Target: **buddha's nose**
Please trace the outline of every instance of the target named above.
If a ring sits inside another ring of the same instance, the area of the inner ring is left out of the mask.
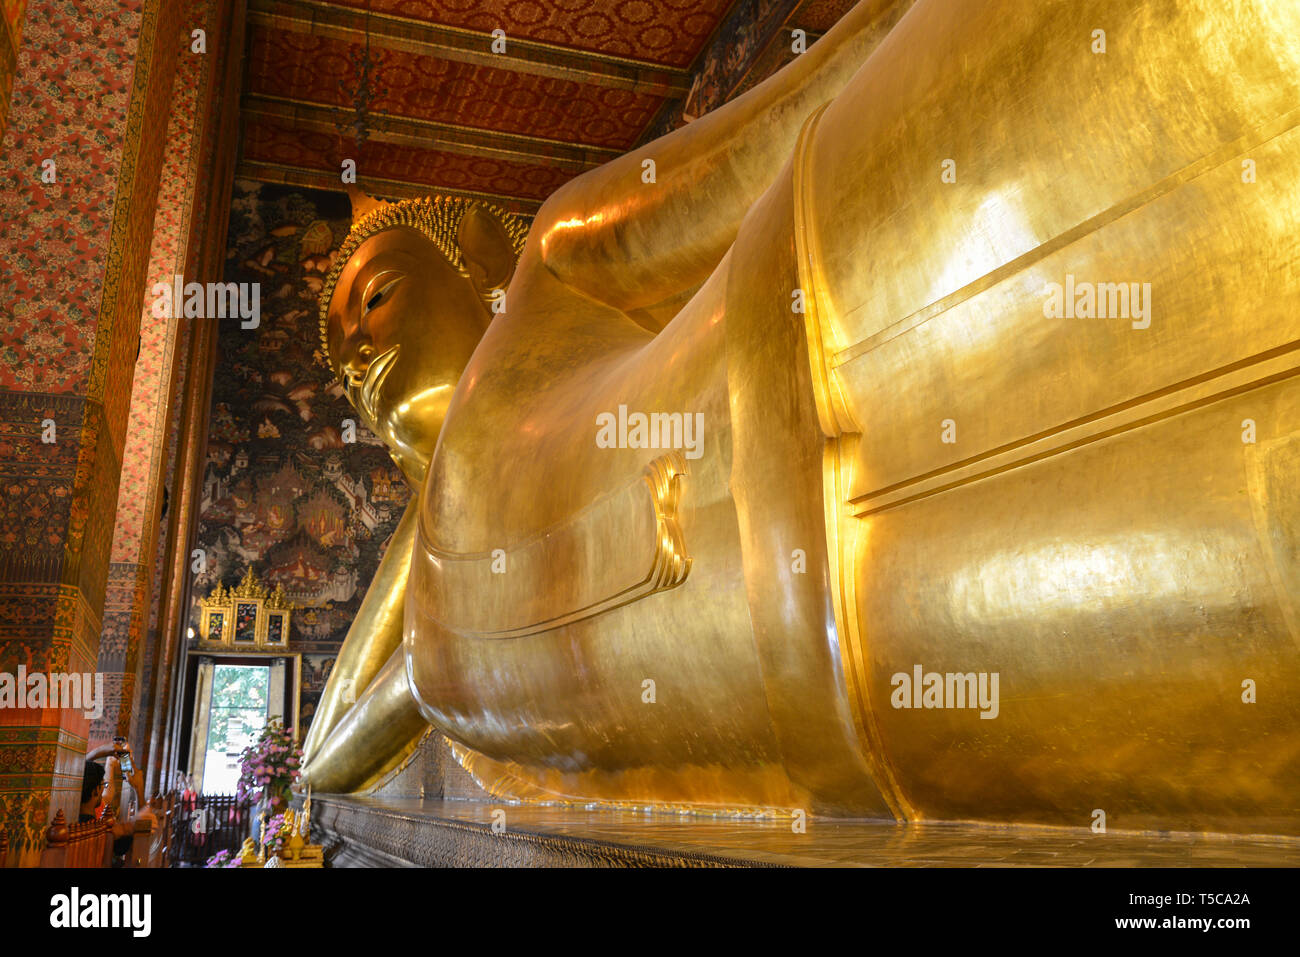
[[[363,341],[357,345],[345,359],[342,364],[342,371],[348,385],[354,388],[359,388],[363,382],[374,354],[373,346],[368,342]]]

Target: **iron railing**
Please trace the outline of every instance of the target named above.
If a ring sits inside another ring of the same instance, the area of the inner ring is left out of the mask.
[[[216,795],[200,794],[196,796],[192,793],[176,795],[170,850],[171,867],[203,866],[207,859],[225,849],[237,854],[246,836],[250,836],[253,807],[248,799],[238,799],[234,794]]]

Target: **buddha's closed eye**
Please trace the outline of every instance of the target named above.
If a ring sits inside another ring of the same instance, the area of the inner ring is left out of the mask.
[[[372,279],[367,285],[362,315],[376,308],[390,297],[392,292],[404,277],[402,274],[391,271],[385,271]]]

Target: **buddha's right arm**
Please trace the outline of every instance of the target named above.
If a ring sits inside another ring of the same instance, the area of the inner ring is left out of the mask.
[[[673,299],[703,283],[733,242],[743,217],[788,159],[806,117],[840,91],[914,0],[864,0],[786,68],[740,97],[688,125],[581,176],[562,187],[546,202],[532,228],[543,262],[563,283],[598,301],[630,314]],[[654,183],[643,182],[644,161],[655,161]]]
[[[394,533],[385,555],[369,587],[338,656],[316,711],[304,745],[304,755],[307,761],[311,760],[334,728],[367,688],[401,643],[407,581],[418,524],[419,500],[416,496],[408,505]]]

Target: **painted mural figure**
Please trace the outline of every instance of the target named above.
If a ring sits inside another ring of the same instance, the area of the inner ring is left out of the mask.
[[[526,800],[1088,825],[1099,807],[1115,826],[1298,833],[1293,796],[1300,781],[1300,654],[1296,504],[1287,484],[1300,462],[1300,379],[1269,366],[1300,340],[1300,272],[1277,265],[1299,227],[1300,10],[1257,2],[1047,4],[919,0],[887,14],[864,2],[782,72],[725,107],[565,185],[546,202],[530,229],[483,203],[441,197],[383,205],[356,195],[354,226],[322,291],[322,331],[331,364],[354,406],[417,489],[340,655],[307,740],[307,777],[318,791],[366,789],[397,764],[429,725],[450,737],[460,760],[492,794]],[[1143,284],[1143,323],[1044,309],[1046,291],[1070,277]],[[599,429],[636,414],[657,423],[665,443]],[[673,414],[701,423],[694,455],[675,442]],[[1237,173],[1244,152],[1277,175],[1244,188]],[[1267,440],[1243,446],[1238,422],[1270,422]],[[1267,677],[1272,701],[1242,699],[1241,681]],[[1111,24],[1106,62],[1089,48],[1094,24]],[[1222,23],[1260,42],[1235,46],[1214,40]]]

